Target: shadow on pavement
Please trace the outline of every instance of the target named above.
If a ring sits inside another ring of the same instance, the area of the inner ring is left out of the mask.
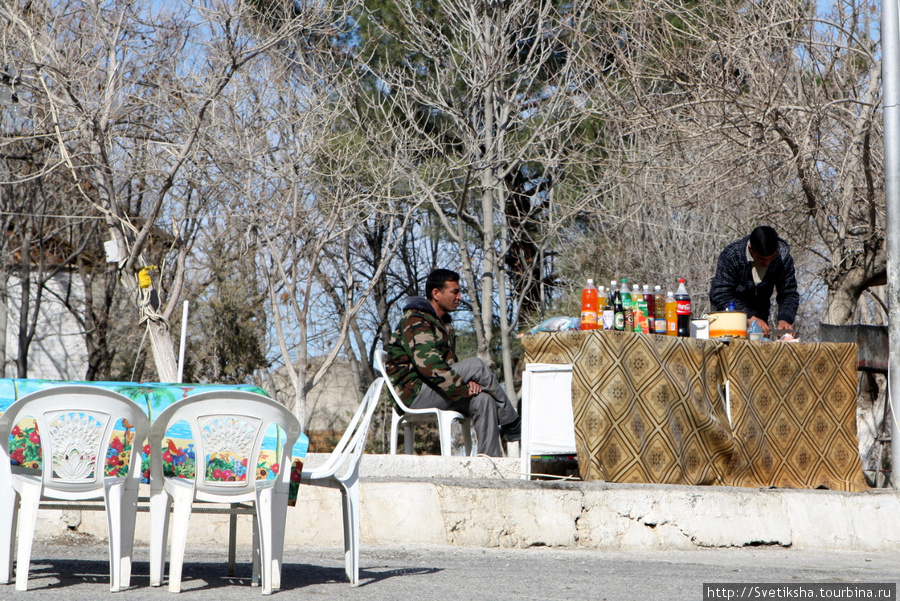
[[[57,590],[80,584],[109,584],[109,565],[107,561],[87,560],[51,559],[32,562],[29,579],[29,590]],[[251,565],[247,563],[238,563],[234,577],[227,575],[227,563],[202,562],[202,563],[187,561],[183,565],[182,591],[218,589],[222,587],[245,586],[251,590]],[[300,563],[287,563],[283,565],[281,591],[302,589],[308,586],[334,583],[349,586],[342,567],[330,567]],[[404,568],[386,567],[360,568],[360,588],[393,578],[400,577],[436,574],[443,568],[416,567]],[[149,563],[136,561],[132,571],[131,588],[149,588]]]

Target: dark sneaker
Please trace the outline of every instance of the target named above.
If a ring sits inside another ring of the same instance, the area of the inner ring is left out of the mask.
[[[507,442],[519,442],[521,439],[521,417],[519,417],[513,422],[500,426],[500,433],[502,438]]]

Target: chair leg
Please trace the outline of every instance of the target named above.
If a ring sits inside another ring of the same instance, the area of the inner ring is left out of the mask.
[[[229,536],[228,559],[228,575],[232,577],[236,575],[236,552],[237,530],[237,514],[231,513],[229,516]],[[230,504],[231,509],[236,508],[238,504],[234,503]]]
[[[23,483],[22,489],[20,490],[21,500],[19,512],[20,512],[18,544],[16,567],[16,590],[27,591],[31,555],[36,525],[37,513],[40,501],[42,489],[40,484]]]
[[[172,489],[174,508],[172,516],[174,527],[171,536],[171,544],[169,566],[169,583],[168,588],[170,592],[180,592],[185,551],[193,498],[193,491],[185,487],[177,487]]]
[[[468,419],[460,421],[466,456],[473,456],[472,429],[472,425],[471,420]]]
[[[260,538],[259,525],[255,515],[252,522],[253,526],[252,539],[252,561],[251,586],[260,586],[261,565],[260,549],[261,543]],[[254,508],[258,512],[259,507]]]
[[[397,453],[399,424],[401,417],[395,410],[392,413],[390,436],[390,455],[396,455]]]
[[[441,455],[444,457],[448,457],[452,456],[452,424],[453,420],[447,413],[439,413],[438,418],[439,439],[441,450]]]
[[[13,558],[16,535],[16,527],[18,515],[19,495],[11,486],[7,486],[0,493],[0,584],[7,584],[11,582],[13,575]]]
[[[260,568],[262,583],[262,595],[268,595],[272,593],[272,533],[273,529],[272,510],[273,501],[272,497],[273,491],[272,487],[261,487],[256,489],[256,513],[255,520],[258,527],[258,544],[260,559]]]
[[[343,517],[345,564],[345,572],[352,587],[356,587],[359,583],[359,541],[360,537],[359,514],[359,491],[358,482],[355,478],[351,483],[343,483],[341,488]]]
[[[273,590],[279,590],[281,587],[281,578],[283,563],[283,557],[288,500],[288,492],[276,492],[273,497],[272,514],[272,521],[273,527],[271,548],[272,558],[272,586]]]
[[[122,586],[122,563],[123,531],[125,527],[122,522],[125,518],[123,514],[128,512],[126,508],[123,512],[124,498],[124,483],[120,481],[114,481],[104,485],[104,500],[107,520],[110,584],[110,592],[118,592]]]
[[[407,421],[404,421],[404,439],[405,453],[408,455],[415,455],[414,446],[414,425]]]
[[[122,517],[121,540],[120,587],[125,588],[130,587],[133,559],[134,536],[136,521],[138,494],[138,480],[126,482],[123,498]]]
[[[166,558],[166,547],[169,521],[172,499],[164,489],[151,490],[150,503],[150,518],[151,522],[150,543],[150,586],[161,586]]]

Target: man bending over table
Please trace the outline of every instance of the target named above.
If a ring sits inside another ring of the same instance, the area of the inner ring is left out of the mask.
[[[450,313],[456,310],[461,300],[460,278],[458,273],[445,269],[436,269],[426,278],[426,298],[412,296],[403,307],[403,315],[386,348],[386,370],[403,401],[413,408],[433,408],[456,411],[473,419],[476,433],[479,453],[497,457],[502,456],[500,441],[501,436],[508,442],[520,441],[521,434],[521,419],[494,374],[482,360],[476,357],[457,361],[455,353],[455,334]]]
[[[716,311],[726,311],[731,304],[736,310],[747,312],[749,326],[758,325],[764,336],[769,336],[770,330],[768,323],[770,314],[772,292],[775,291],[778,305],[777,329],[791,329],[799,306],[799,296],[793,261],[788,244],[779,238],[775,230],[769,226],[759,226],[754,229],[751,234],[727,246],[720,254],[709,294],[710,303]]]

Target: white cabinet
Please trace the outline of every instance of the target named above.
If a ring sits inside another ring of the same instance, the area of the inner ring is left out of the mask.
[[[573,411],[571,402],[572,392],[572,364],[527,364],[523,374],[522,403],[522,446],[520,455],[522,478],[529,479],[531,474],[531,456],[536,455],[572,455],[576,453],[575,444]]]

